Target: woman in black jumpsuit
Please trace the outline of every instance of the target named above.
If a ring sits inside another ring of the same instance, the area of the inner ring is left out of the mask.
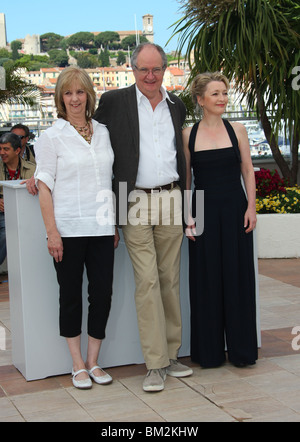
[[[227,94],[228,82],[225,76],[218,73],[212,74],[200,74],[195,80],[192,87],[193,94],[198,103],[202,107],[203,117],[195,126],[184,130],[184,140],[188,171],[188,189],[191,185],[191,167],[194,175],[194,191],[192,201],[192,213],[193,217],[200,208],[195,207],[196,190],[204,190],[204,231],[202,235],[197,235],[197,228],[191,220],[187,235],[189,239],[191,321],[191,359],[206,368],[219,366],[227,360],[225,350],[227,346],[229,361],[235,365],[240,366],[255,364],[257,353],[255,277],[253,253],[253,230],[256,224],[255,195],[255,180],[247,134],[244,126],[238,123],[231,124],[221,118],[228,101]],[[241,183],[241,171],[245,182],[247,198]]]

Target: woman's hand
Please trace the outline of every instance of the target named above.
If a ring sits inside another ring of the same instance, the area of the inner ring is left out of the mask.
[[[63,255],[63,246],[62,239],[56,225],[54,211],[52,196],[51,192],[47,185],[43,182],[39,180],[38,182],[39,196],[40,205],[41,211],[45,226],[48,240],[48,250],[50,255],[54,258],[57,263],[62,261]]]
[[[196,241],[195,236],[197,236],[196,231],[196,227],[194,218],[193,218],[190,213],[188,216],[187,225],[186,230],[185,228],[185,233],[188,239],[193,240],[191,241]]]
[[[63,245],[62,240],[60,235],[57,230],[56,232],[49,234],[48,235],[48,249],[49,253],[57,263],[62,261],[63,257]]]
[[[34,176],[29,179],[25,180],[24,180],[19,184],[26,184],[26,187],[29,193],[34,196],[38,194],[38,190],[35,183],[35,179]]]
[[[197,240],[195,239],[196,233],[196,228],[195,224],[191,226],[187,226],[186,230],[185,228],[185,233],[188,239],[189,239],[195,242]]]
[[[195,236],[197,236],[196,231],[196,226],[193,217],[190,215],[189,214],[188,220],[188,224],[185,230],[185,235],[186,233],[187,238],[195,242],[196,241]]]
[[[248,208],[245,214],[244,219],[244,228],[246,229],[245,232],[248,233],[252,232],[255,229],[257,221],[256,212],[256,211],[257,210]]]

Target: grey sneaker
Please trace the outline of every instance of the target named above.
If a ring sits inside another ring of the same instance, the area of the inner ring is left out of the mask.
[[[143,390],[148,392],[152,392],[161,391],[164,389],[164,382],[166,378],[166,370],[164,369],[153,369],[149,370],[143,383]]]
[[[170,365],[166,368],[166,372],[169,376],[178,377],[185,377],[189,376],[193,374],[193,370],[189,367],[182,364],[177,360],[173,359],[170,359]]]

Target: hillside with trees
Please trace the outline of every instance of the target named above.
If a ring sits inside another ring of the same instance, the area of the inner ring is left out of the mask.
[[[15,65],[25,67],[30,71],[39,70],[40,68],[63,67],[68,66],[70,57],[76,58],[78,66],[84,68],[107,67],[111,66],[112,60],[115,60],[115,64],[119,66],[126,63],[126,56],[136,47],[136,40],[135,36],[126,37],[122,42],[118,33],[113,31],[107,31],[96,34],[89,32],[81,31],[67,37],[51,32],[44,33],[40,37],[42,55],[27,55],[21,53],[22,43],[17,40],[10,43],[11,51],[4,49],[0,49],[0,66],[6,68],[11,68]],[[140,37],[140,43],[148,40],[144,37]]]

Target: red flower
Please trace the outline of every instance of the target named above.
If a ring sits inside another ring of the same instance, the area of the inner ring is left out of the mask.
[[[265,197],[265,196],[275,194],[279,192],[286,193],[286,187],[289,186],[288,180],[281,178],[277,170],[270,171],[269,169],[262,169],[255,173],[257,193],[258,196]]]

